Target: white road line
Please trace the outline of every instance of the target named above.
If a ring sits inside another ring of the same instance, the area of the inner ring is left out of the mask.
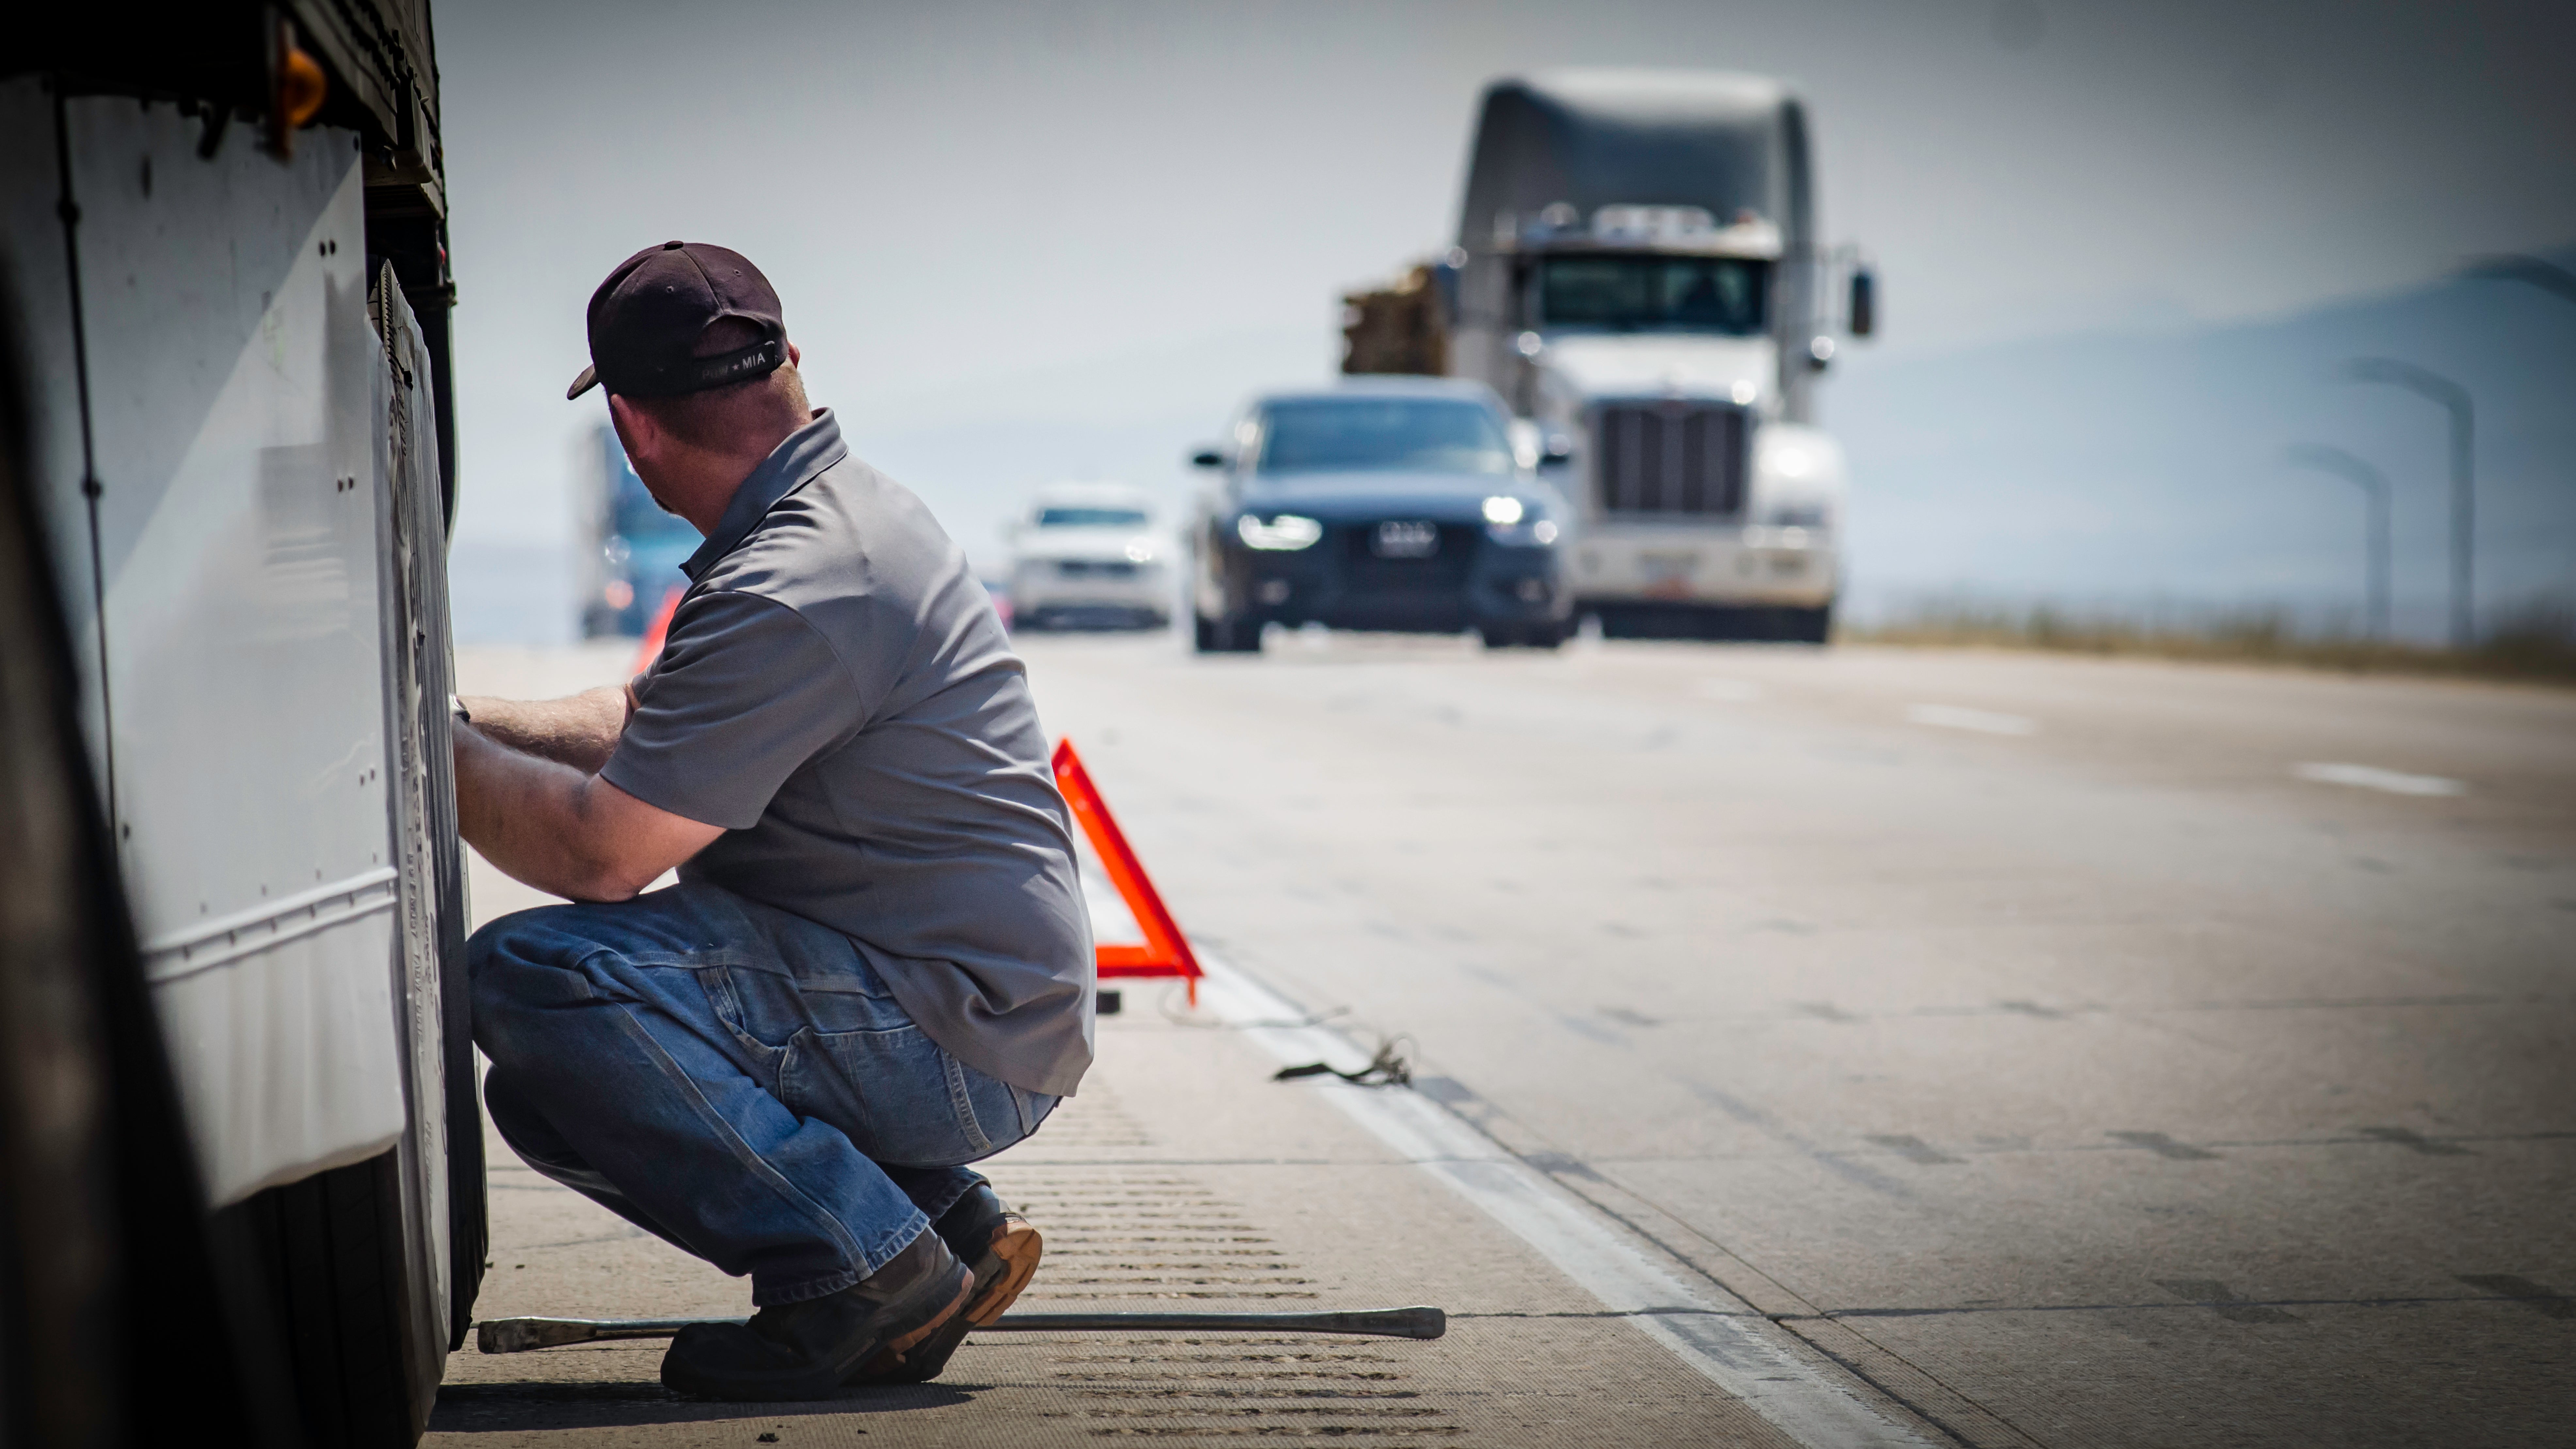
[[[1940,704],[1920,703],[1908,706],[1904,716],[1911,722],[1931,726],[2011,736],[2027,736],[2037,732],[2038,724],[2027,717]]]
[[[2305,762],[2293,766],[2292,774],[2299,779],[2419,797],[2445,797],[2462,795],[2468,789],[2463,782],[2441,777],[2411,774],[2351,763]]]
[[[1695,1369],[1803,1445],[1821,1449],[1927,1449],[1927,1440],[1886,1417],[1792,1346],[1794,1337],[1709,1281],[1687,1282],[1653,1261],[1582,1202],[1439,1104],[1410,1089],[1361,1088],[1329,1081],[1320,1087],[1340,1108],[1395,1152],[1423,1168],[1507,1228],[1594,1296]],[[1255,1026],[1251,1023],[1295,1023],[1305,1015],[1293,1004],[1202,950],[1204,1001],[1284,1064],[1327,1061],[1348,1070],[1364,1065],[1369,1055],[1338,1032],[1315,1026]]]

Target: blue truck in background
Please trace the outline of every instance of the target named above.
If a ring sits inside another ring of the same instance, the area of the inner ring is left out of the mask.
[[[612,427],[603,422],[584,449],[585,526],[592,543],[583,553],[581,630],[583,637],[642,636],[673,593],[685,587],[686,579],[678,567],[702,542],[692,525],[659,507],[636,475]]]

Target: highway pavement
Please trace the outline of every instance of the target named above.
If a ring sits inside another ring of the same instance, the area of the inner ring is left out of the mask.
[[[1455,640],[1284,634],[1261,657],[1193,658],[1165,636],[1022,636],[1045,724],[1073,740],[1186,929],[1218,959],[1365,1045],[1401,1035],[1421,1093],[1600,1223],[1788,1344],[1802,1367],[1925,1442],[2069,1445],[2524,1444],[2576,1434],[2576,692],[2006,653],[1579,642],[1562,653],[1486,652]],[[1479,1263],[1524,1286],[1580,1262],[1468,1194],[1431,1194],[1401,1216],[1455,1220],[1431,1240],[1364,1211],[1347,1220],[1358,1283],[1401,1283],[1410,1269],[1468,1301]],[[1567,1394],[1627,1373],[1602,1402],[1682,1393],[1684,1351],[1636,1329],[1568,1358]],[[475,689],[574,677],[607,661],[482,652],[463,661]],[[1691,1397],[1701,1442],[1773,1436],[1789,1421]],[[1263,1157],[1275,1102],[1192,1088],[1238,1125],[1243,1159]],[[1469,1442],[1552,1442],[1533,1417],[1467,1418]],[[1495,1351],[1545,1373],[1544,1339]],[[1137,986],[1130,1015],[1158,1009],[1168,988]],[[517,899],[478,876],[483,915]]]
[[[1287,636],[1262,659],[1195,660],[1143,640],[1025,639],[1047,725],[1075,738],[1189,927],[1310,1008],[1351,1007],[1362,1030],[1409,1033],[1434,1083],[1563,1180],[1644,1223],[1725,1284],[1971,1438],[2056,1444],[2518,1443],[2576,1431],[2576,885],[2576,694],[2529,689],[1997,653],[1599,645],[1552,657],[1486,653],[1449,641]]]

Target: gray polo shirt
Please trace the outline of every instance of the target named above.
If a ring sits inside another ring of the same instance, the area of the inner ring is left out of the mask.
[[[914,494],[850,455],[831,414],[821,410],[747,477],[706,543],[682,566],[693,582],[674,614],[663,653],[637,686],[638,706],[601,777],[645,802],[727,832],[679,869],[683,881],[708,882],[846,933],[927,1035],[963,1062],[1027,1090],[1070,1096],[1092,1058],[1093,945],[1076,873],[1067,808],[1056,788],[1023,668],[963,555]]]

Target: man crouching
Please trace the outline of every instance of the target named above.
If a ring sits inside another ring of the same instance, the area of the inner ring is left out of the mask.
[[[494,1124],[530,1166],[733,1275],[750,1274],[757,1311],[746,1325],[694,1325],[673,1341],[662,1382],[679,1392],[749,1401],[822,1397],[844,1384],[928,1380],[971,1329],[999,1317],[1037,1270],[1040,1236],[966,1166],[1028,1137],[1092,1060],[1093,957],[1069,831],[1021,664],[963,556],[914,495],[850,455],[829,411],[808,409],[775,292],[749,261],[723,247],[672,242],[632,256],[600,284],[587,309],[592,358],[567,397],[601,386],[631,464],[656,501],[704,533],[659,659],[631,685],[541,704],[464,699],[455,747],[462,834],[511,877],[575,901],[494,920],[470,941],[474,1038],[493,1063],[485,1088]],[[675,866],[678,886],[639,893]]]

